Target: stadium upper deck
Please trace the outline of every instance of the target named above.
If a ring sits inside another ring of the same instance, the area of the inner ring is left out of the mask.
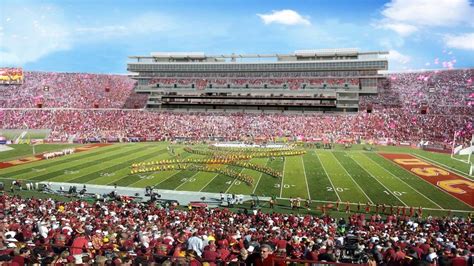
[[[377,93],[377,83],[385,77],[377,72],[388,69],[388,60],[382,56],[388,53],[382,51],[370,52],[360,52],[356,49],[327,49],[323,50],[304,50],[296,51],[292,54],[278,54],[216,55],[212,56],[201,53],[153,53],[149,56],[130,56],[131,61],[126,69],[134,74],[130,75],[139,82],[135,92],[150,94],[147,104],[148,108],[180,109],[223,110],[292,111],[357,111],[359,107],[359,95]]]

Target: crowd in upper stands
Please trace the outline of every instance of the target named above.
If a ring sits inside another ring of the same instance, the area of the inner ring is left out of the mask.
[[[147,97],[133,92],[133,80],[125,76],[109,75],[26,72],[24,85],[14,85],[0,88],[0,108],[26,107],[33,108],[40,102],[43,107],[78,108],[83,110],[66,110],[62,109],[50,110],[0,110],[0,128],[10,128],[53,129],[49,139],[67,140],[72,137],[76,140],[110,138],[138,137],[160,139],[183,137],[195,140],[211,137],[219,137],[225,140],[233,140],[248,136],[268,140],[283,136],[302,139],[320,138],[329,140],[370,139],[416,142],[421,140],[448,143],[452,140],[455,130],[461,137],[470,138],[473,132],[474,102],[473,69],[396,74],[390,75],[385,83],[380,85],[380,93],[376,96],[361,96],[361,111],[354,114],[307,114],[303,115],[279,114],[248,114],[158,113],[139,110],[125,110],[121,108],[143,108]],[[100,108],[119,108],[114,110],[104,110]],[[369,107],[373,109],[372,113],[365,112]],[[421,114],[422,109],[428,114]]]
[[[43,72],[24,72],[23,84],[4,86],[0,88],[0,107],[5,108],[35,108],[40,104],[45,108],[93,108],[97,106],[99,108],[122,108],[127,107],[126,102],[128,98],[139,97],[133,91],[135,81],[123,75],[107,75],[83,73],[65,73]],[[143,100],[140,106],[143,107]]]
[[[376,108],[392,107],[403,108],[403,112],[418,113],[423,106],[427,106],[427,113],[439,115],[474,115],[474,69],[457,70],[410,73],[391,74],[384,86],[382,86],[379,94],[375,96],[368,96],[362,97],[362,105],[372,104]]]
[[[373,263],[395,265],[471,265],[474,256],[473,228],[471,218],[448,217],[442,218],[422,217],[422,213],[411,216],[386,213],[386,218],[382,218],[379,213],[349,213],[347,219],[336,219],[326,215],[319,217],[310,215],[266,213],[256,210],[233,212],[226,209],[176,209],[173,205],[164,207],[151,203],[133,203],[126,200],[121,201],[88,203],[83,201],[61,202],[49,199],[22,199],[16,196],[2,195],[0,201],[0,263],[7,261],[15,265],[21,265],[40,262],[44,264],[63,265],[68,263],[108,265],[160,263],[168,264],[172,262],[190,265],[216,265],[219,261],[235,265],[286,265],[277,261],[273,264],[272,260],[283,258],[335,262],[369,259]]]

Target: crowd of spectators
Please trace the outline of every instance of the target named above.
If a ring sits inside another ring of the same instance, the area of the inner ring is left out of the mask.
[[[467,69],[463,70],[458,70],[436,71],[408,73],[391,74],[385,83],[380,85],[380,93],[375,96],[366,96],[361,98],[361,105],[365,106],[372,104],[374,108],[378,108],[391,107],[395,106],[403,109],[403,112],[414,113],[419,113],[422,107],[427,107],[427,112],[431,114],[442,115],[467,115],[474,116],[474,69]]]
[[[169,113],[122,109],[123,108],[143,108],[147,96],[135,94],[133,90],[133,81],[126,76],[110,75],[26,72],[24,84],[0,89],[0,108],[17,108],[35,107],[36,102],[41,102],[44,107],[59,107],[54,110],[17,110],[0,109],[0,128],[11,128],[52,129],[51,139],[66,140],[70,139],[139,137],[160,139],[181,137],[196,140],[218,137],[225,140],[236,140],[245,137],[251,137],[270,140],[277,137],[286,137],[311,140],[315,138],[339,141],[351,139],[407,141],[408,142],[431,141],[448,143],[452,140],[455,130],[461,137],[470,138],[473,132],[474,102],[473,82],[474,69],[395,74],[390,75],[385,83],[380,84],[380,93],[376,96],[361,96],[361,111],[353,114],[249,114]],[[179,79],[179,82],[201,81],[207,84],[203,79]],[[246,84],[251,79],[233,79],[239,84]],[[311,82],[308,78],[292,78],[295,82],[292,87],[301,80]],[[254,79],[252,85],[262,83],[264,79]],[[373,110],[370,114],[365,111],[369,106]],[[67,107],[79,108],[77,110],[63,109]],[[420,114],[423,109],[427,114]],[[106,110],[101,108],[117,108]],[[335,79],[341,82],[345,79]]]
[[[75,201],[66,203],[48,199],[22,199],[16,196],[2,195],[0,199],[0,259],[18,265],[34,263],[61,265],[68,263],[108,265],[160,263],[180,263],[188,265],[215,265],[221,261],[235,266],[247,263],[255,265],[285,265],[277,261],[273,264],[272,260],[280,258],[335,262],[364,257],[371,262],[390,265],[434,265],[472,265],[474,250],[471,219],[455,217],[437,218],[388,214],[384,219],[378,213],[368,214],[354,213],[345,218],[336,219],[326,215],[319,217],[311,215],[264,213],[259,210],[235,212],[224,209],[196,209],[180,210],[173,207],[162,207],[153,203],[109,202],[94,202]]]
[[[371,113],[361,112],[353,114],[312,114],[298,115],[266,114],[182,113],[151,112],[140,110],[0,110],[0,128],[20,128],[41,129],[48,128],[52,130],[49,138],[63,138],[67,139],[75,135],[75,139],[96,138],[113,138],[135,137],[165,139],[186,138],[190,140],[200,140],[212,137],[218,137],[223,140],[240,140],[247,137],[258,139],[271,140],[278,137],[286,137],[310,140],[318,138],[336,141],[363,139],[368,140],[387,140],[417,142],[421,140],[447,143],[452,140],[455,131],[462,132],[461,136],[470,137],[473,132],[473,116],[461,116],[425,115],[400,112],[398,108],[380,110],[376,109]]]
[[[131,97],[140,99],[142,101],[134,101],[127,106],[133,108],[138,105],[140,109],[144,107],[145,101],[133,91],[135,81],[124,75],[109,75],[82,73],[65,73],[43,72],[24,72],[23,84],[18,85],[0,86],[0,106],[4,108],[35,108],[40,104],[45,108],[124,108],[127,99]]]

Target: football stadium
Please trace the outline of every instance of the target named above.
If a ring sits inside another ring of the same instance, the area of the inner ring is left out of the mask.
[[[193,52],[178,48],[179,52],[149,50],[143,55],[139,49],[123,58],[122,74],[36,70],[30,66],[6,64],[0,68],[0,265],[350,265],[472,265],[474,250],[472,219],[474,212],[474,65],[456,68],[451,60],[439,68],[415,70],[392,70],[392,49],[327,48],[257,53],[227,51],[223,53]],[[258,14],[266,24],[265,15]]]

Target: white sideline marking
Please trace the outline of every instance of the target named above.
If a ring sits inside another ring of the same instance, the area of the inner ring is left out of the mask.
[[[473,211],[464,210],[446,209],[427,208],[421,208],[424,210],[445,211],[443,212],[445,212],[449,210],[453,212],[467,213],[471,213]],[[313,202],[330,203],[336,203],[338,202],[331,201],[317,200],[313,200]],[[288,200],[291,198],[289,198],[280,197],[276,199],[286,200]],[[360,203],[349,202],[350,205],[357,205]],[[398,207],[398,206],[394,206],[394,207]],[[400,207],[404,207],[402,206],[400,206]],[[346,204],[345,202],[344,204]]]

